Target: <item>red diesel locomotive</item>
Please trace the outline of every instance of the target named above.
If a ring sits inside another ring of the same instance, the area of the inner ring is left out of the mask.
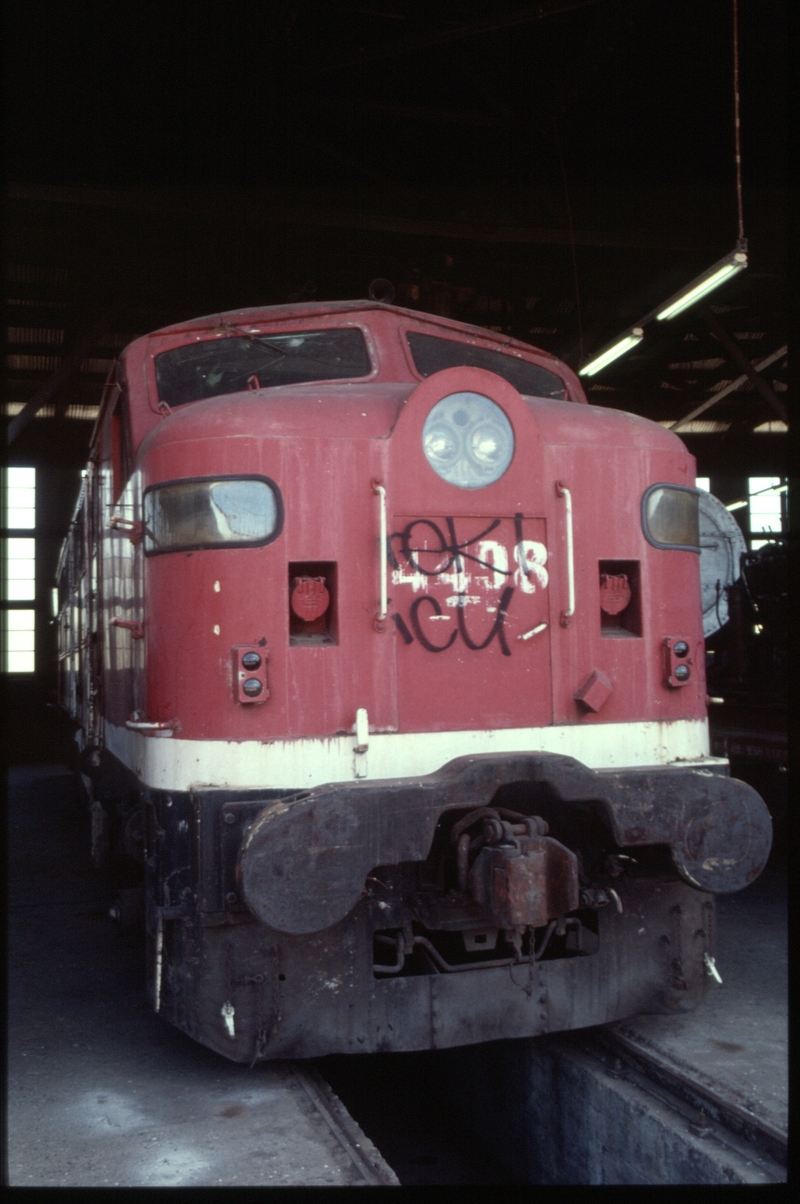
[[[180,323],[134,341],[120,356],[105,390],[80,499],[59,567],[61,703],[76,723],[81,769],[92,788],[95,852],[107,834],[114,857],[143,873],[149,995],[155,1010],[197,1040],[236,1061],[442,1047],[570,1029],[696,1005],[714,968],[714,894],[740,889],[760,874],[770,850],[771,821],[761,798],[708,752],[695,462],[677,436],[638,416],[588,405],[577,377],[555,357],[500,334],[375,301],[246,309]]]

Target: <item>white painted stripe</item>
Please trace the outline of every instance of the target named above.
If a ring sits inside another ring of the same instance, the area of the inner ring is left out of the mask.
[[[373,780],[401,777],[417,777],[434,772],[456,757],[483,753],[550,752],[571,756],[593,769],[615,769],[666,765],[679,762],[726,764],[725,758],[709,758],[708,723],[705,719],[638,723],[426,733],[370,733],[368,752],[356,753],[356,735],[322,739],[302,739],[270,742],[157,739],[105,723],[106,747],[149,787],[176,791],[197,787],[260,788],[297,789],[367,777]]]

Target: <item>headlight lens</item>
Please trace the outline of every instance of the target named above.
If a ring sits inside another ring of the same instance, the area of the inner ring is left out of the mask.
[[[278,536],[282,525],[282,503],[277,485],[265,478],[226,478],[174,482],[147,490],[144,499],[144,524],[145,550],[147,554],[223,546],[243,546],[265,544]]]
[[[437,469],[455,464],[462,451],[460,440],[451,432],[438,426],[425,434],[425,449],[428,459]]]
[[[501,408],[484,395],[471,392],[462,392],[449,395],[437,403],[430,412],[423,428],[423,448],[427,461],[441,478],[461,488],[470,489],[481,488],[498,480],[508,468],[514,453],[514,436],[510,422]]]
[[[699,517],[699,492],[688,487],[664,484],[650,486],[642,498],[642,523],[645,536],[650,543],[659,548],[683,549],[700,552]]]

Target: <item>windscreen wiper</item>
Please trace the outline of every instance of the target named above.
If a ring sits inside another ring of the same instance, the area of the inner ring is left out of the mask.
[[[224,323],[219,329],[232,332],[236,337],[242,338],[261,349],[270,351],[274,357],[283,358],[287,354],[260,338],[233,326]]]

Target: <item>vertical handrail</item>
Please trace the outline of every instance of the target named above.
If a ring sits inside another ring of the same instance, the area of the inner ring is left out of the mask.
[[[560,621],[562,626],[568,627],[575,612],[575,588],[574,565],[572,504],[571,492],[563,482],[557,480],[556,489],[558,495],[564,497],[566,506],[566,531],[568,582],[568,608],[562,611]]]
[[[388,609],[387,586],[388,557],[386,498],[386,488],[377,481],[373,481],[373,491],[379,496],[380,508],[379,518],[380,524],[380,607],[379,612],[376,616],[376,623],[381,624],[385,622]]]
[[[163,918],[160,908],[157,915],[157,923],[155,957],[154,1010],[158,1014],[161,1004],[161,994],[163,963]]]

